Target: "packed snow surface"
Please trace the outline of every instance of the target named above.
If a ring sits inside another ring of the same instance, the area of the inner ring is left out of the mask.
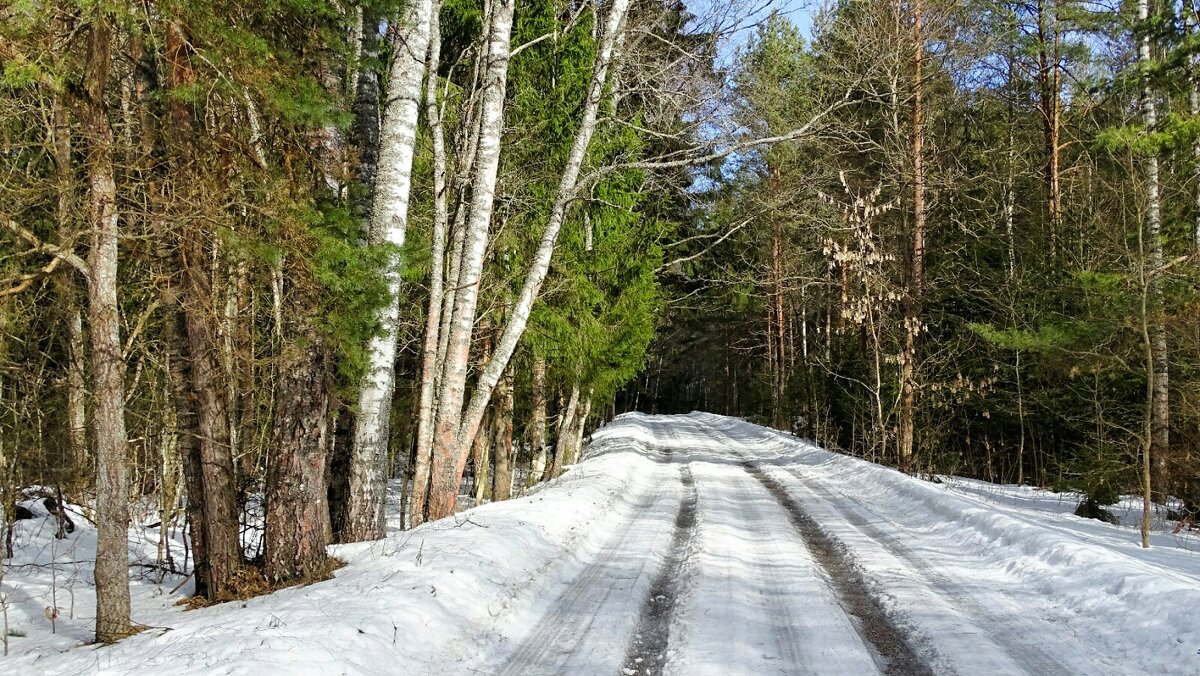
[[[187,613],[172,605],[188,588],[171,593],[180,578],[140,580],[134,587],[134,618],[146,631],[110,647],[82,646],[91,630],[90,561],[95,532],[84,524],[64,540],[54,540],[52,516],[21,522],[16,534],[17,560],[6,563],[3,592],[12,631],[9,657],[0,659],[2,673],[144,673],[677,674],[1193,674],[1200,673],[1200,558],[1193,541],[1158,531],[1151,550],[1139,548],[1136,530],[1073,517],[1074,502],[1042,491],[956,479],[932,483],[815,447],[792,437],[730,418],[698,413],[683,416],[624,415],[595,434],[584,459],[563,477],[520,499],[478,507],[377,542],[330,547],[347,564],[329,581]],[[45,611],[60,608],[54,635]],[[149,543],[135,543],[131,554],[144,556]]]

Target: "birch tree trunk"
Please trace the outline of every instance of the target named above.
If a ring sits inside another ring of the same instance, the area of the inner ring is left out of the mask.
[[[112,16],[97,10],[90,27],[80,115],[87,140],[88,222],[92,235],[88,260],[89,280],[89,316],[94,398],[94,436],[96,447],[96,508],[97,546],[95,566],[96,600],[96,641],[108,644],[131,633],[128,573],[128,531],[129,517],[124,408],[124,377],[117,291],[118,247],[118,218],[113,161],[113,133],[105,104],[105,89],[109,74],[113,35]]]
[[[379,539],[385,535],[385,518],[389,419],[395,378],[394,367],[398,327],[400,276],[399,248],[403,245],[406,231],[411,185],[411,172],[419,107],[429,39],[432,5],[431,0],[415,0],[406,10],[396,33],[388,96],[381,129],[378,171],[371,216],[370,241],[394,247],[385,271],[391,300],[378,315],[384,333],[372,340],[369,348],[368,369],[360,395],[350,470],[350,497],[345,536],[346,541]]]
[[[1150,327],[1153,368],[1153,392],[1151,406],[1151,442],[1145,463],[1151,467],[1160,486],[1165,478],[1170,426],[1168,350],[1166,328],[1161,315],[1163,306],[1163,291],[1159,280],[1163,262],[1162,225],[1158,158],[1156,150],[1145,158],[1147,193],[1146,229],[1149,249],[1150,294]],[[1148,68],[1152,61],[1148,0],[1138,0],[1138,19],[1142,32],[1139,45],[1139,63]],[[1154,132],[1157,124],[1157,113],[1153,90],[1148,81],[1143,85],[1141,104],[1145,126],[1148,132]]]
[[[439,365],[437,361],[444,293],[444,265],[448,217],[447,200],[447,164],[442,116],[437,97],[441,39],[439,18],[440,2],[432,10],[425,93],[426,99],[426,115],[432,135],[434,160],[434,219],[432,229],[432,251],[430,281],[430,295],[426,319],[421,371],[421,386],[418,405],[418,424],[411,504],[411,526],[420,525],[424,520],[430,468],[430,457],[433,438],[435,385]]]
[[[555,478],[561,475],[564,465],[570,463],[566,456],[569,450],[570,440],[572,436],[573,424],[579,405],[580,389],[577,383],[572,386],[571,394],[565,409],[560,412],[560,417],[553,460],[548,478]]]
[[[450,323],[443,375],[437,404],[431,470],[431,489],[428,507],[431,520],[453,514],[459,480],[465,467],[470,444],[478,431],[478,420],[468,435],[461,434],[462,412],[470,354],[470,348],[498,171],[512,27],[515,0],[494,0],[492,10],[480,120],[480,128],[470,209],[465,226],[461,268]]]
[[[612,0],[593,68],[582,119],[564,169],[546,227],[509,320],[491,358],[482,372],[467,408],[463,414],[467,356],[479,276],[477,271],[463,277],[461,287],[465,302],[460,314],[457,304],[447,359],[454,360],[455,368],[448,370],[442,389],[445,396],[439,403],[434,455],[434,483],[430,506],[430,518],[439,518],[453,513],[455,494],[452,489],[461,475],[466,461],[466,443],[477,431],[494,389],[510,360],[524,331],[533,306],[549,268],[557,238],[575,193],[580,171],[593,135],[617,39],[629,6],[629,0]],[[503,102],[503,79],[507,71],[508,38],[511,31],[512,13],[511,0],[497,0],[493,25],[493,55],[504,53],[502,73],[496,56],[490,62],[476,172],[477,180],[473,197],[487,212],[476,214],[474,201],[470,220],[475,224],[482,217],[489,217],[499,151],[498,134]],[[481,235],[482,242],[468,244],[464,263],[481,264],[487,224],[484,218],[481,232],[474,226],[468,227],[468,236]],[[501,99],[493,102],[487,97],[496,95]],[[477,255],[471,244],[480,247]],[[500,87],[493,88],[498,76]]]
[[[575,421],[570,458],[570,464],[577,464],[581,459],[581,455],[587,420],[590,416],[592,410],[593,400],[591,391],[590,390],[583,406],[578,409],[576,421]]]

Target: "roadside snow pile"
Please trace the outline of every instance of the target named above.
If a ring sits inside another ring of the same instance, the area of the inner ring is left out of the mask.
[[[628,514],[628,496],[654,485],[659,466],[645,455],[654,435],[635,417],[596,433],[586,461],[555,481],[523,498],[487,505],[374,542],[330,547],[330,553],[348,563],[330,581],[283,590],[264,597],[185,612],[171,605],[179,596],[166,595],[162,586],[135,592],[133,620],[148,625],[144,632],[109,647],[80,646],[89,640],[94,607],[89,564],[94,556],[94,531],[79,532],[68,557],[76,562],[75,623],[70,632],[47,641],[48,623],[42,616],[42,585],[47,584],[45,561],[65,556],[45,533],[20,545],[21,558],[10,567],[2,584],[12,610],[21,613],[12,625],[29,636],[12,639],[11,656],[0,659],[5,673],[79,672],[180,674],[211,673],[427,673],[461,672],[485,657],[485,646],[524,632],[507,610],[510,604],[527,604],[547,587],[576,576],[609,529]],[[537,622],[520,614],[516,621]]]
[[[815,447],[784,434],[732,419],[710,416],[709,424],[761,454],[757,459],[780,477],[792,477],[812,490],[795,496],[809,503],[825,503],[829,509],[814,508],[813,514],[824,527],[847,544],[867,574],[885,575],[899,554],[916,553],[943,586],[970,589],[979,606],[1021,599],[1027,613],[1067,624],[1087,643],[1101,642],[1122,658],[1099,666],[1110,673],[1127,672],[1130,665],[1157,673],[1200,673],[1200,554],[1184,549],[1195,540],[1155,532],[1151,550],[1141,549],[1137,528],[1108,524],[1053,510],[1043,501],[1027,502],[1031,489],[981,491],[981,483],[958,479],[940,484],[915,479],[891,469]],[[853,537],[865,528],[876,533],[875,539]],[[876,545],[894,534],[892,551]]]

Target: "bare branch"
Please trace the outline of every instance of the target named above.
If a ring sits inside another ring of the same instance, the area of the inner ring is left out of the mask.
[[[754,220],[751,218],[744,220],[740,223],[732,228],[722,235],[714,242],[699,252],[691,255],[679,258],[664,264],[655,270],[655,274],[665,271],[671,267],[685,263],[698,258],[704,255],[750,223]]]
[[[43,241],[33,233],[11,220],[5,220],[4,226],[39,251],[49,254],[60,259],[74,268],[86,278],[90,277],[90,272],[85,261],[72,251]]]

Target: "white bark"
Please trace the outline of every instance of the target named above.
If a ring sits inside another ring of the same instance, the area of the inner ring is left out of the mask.
[[[378,314],[384,332],[370,342],[368,371],[360,396],[352,454],[350,484],[351,497],[347,520],[348,541],[375,539],[383,536],[390,406],[394,388],[394,366],[398,328],[400,273],[399,248],[404,244],[411,187],[411,173],[432,11],[432,0],[416,0],[408,6],[395,34],[393,62],[390,70],[389,93],[382,122],[378,172],[372,208],[371,242],[393,246],[386,273],[390,301]]]
[[[435,440],[434,499],[430,505],[431,517],[440,518],[453,509],[454,495],[448,493],[455,489],[478,425],[467,439],[459,443],[460,422],[470,355],[470,348],[499,165],[513,16],[515,0],[495,0],[491,18],[480,120],[480,130],[474,165],[475,170],[470,209],[463,232],[463,252],[450,323],[443,375],[438,398]]]
[[[483,371],[459,429],[459,446],[463,445],[462,440],[472,438],[479,425],[493,390],[512,356],[525,329],[533,306],[548,271],[558,235],[565,220],[569,206],[574,197],[581,169],[594,133],[617,38],[621,31],[629,5],[629,0],[613,0],[605,25],[603,37],[593,65],[592,76],[580,126],[573,143],[566,166],[563,171],[549,219],[512,314],[490,360]]]
[[[590,389],[588,397],[583,407],[579,410],[574,432],[574,437],[572,441],[571,458],[571,464],[577,464],[580,460],[582,448],[587,421],[590,416],[592,408],[592,395]]]
[[[1146,330],[1150,338],[1152,363],[1150,409],[1150,442],[1145,445],[1143,476],[1144,508],[1142,528],[1142,547],[1148,547],[1148,533],[1151,505],[1151,473],[1163,462],[1169,443],[1169,374],[1166,331],[1161,319],[1155,318]],[[1163,268],[1163,252],[1158,154],[1155,150],[1146,157],[1147,204],[1146,231],[1149,248],[1149,260],[1145,263],[1151,275],[1147,294],[1150,298],[1152,314],[1162,306],[1163,297],[1162,286],[1157,282],[1158,272]],[[1149,5],[1148,0],[1138,0],[1138,21],[1143,31],[1139,44],[1139,62],[1147,67],[1152,61],[1150,36],[1148,31]],[[1157,113],[1153,89],[1148,81],[1144,85],[1141,104],[1146,130],[1153,133],[1157,123]]]
[[[430,279],[430,294],[425,328],[418,416],[417,444],[410,524],[415,527],[423,522],[425,501],[428,484],[433,434],[434,400],[443,299],[443,279],[448,215],[447,206],[447,169],[444,132],[437,94],[440,47],[439,0],[432,9],[426,84],[426,115],[432,133],[434,160],[434,219],[432,231],[432,251]]]

